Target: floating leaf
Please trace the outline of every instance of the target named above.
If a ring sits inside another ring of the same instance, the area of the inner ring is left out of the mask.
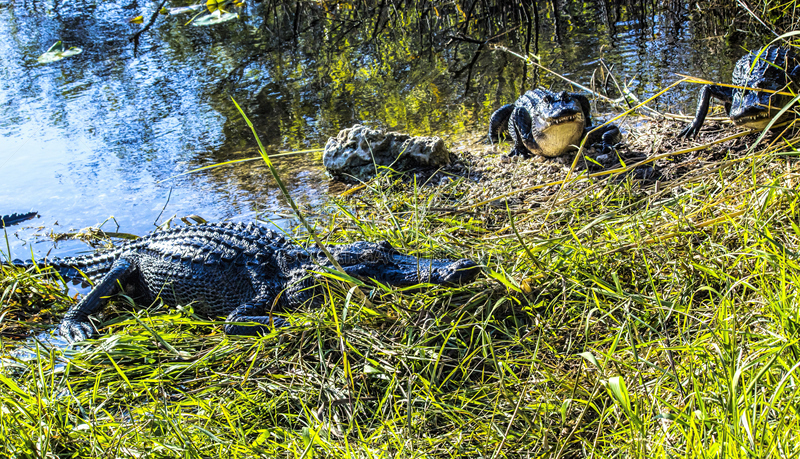
[[[162,7],[159,11],[159,14],[164,15],[169,15],[170,13],[170,9],[169,11],[166,7]]]
[[[223,13],[220,9],[210,14],[199,18],[193,22],[193,26],[207,26],[229,21],[230,20],[238,18],[238,13]]]
[[[194,12],[201,10],[206,8],[205,4],[199,4],[183,7],[172,8],[168,10],[170,15],[177,15]]]
[[[82,48],[72,47],[66,50],[60,40],[50,47],[47,52],[38,57],[38,62],[44,64],[55,62],[70,56],[76,55],[82,52]]]
[[[141,24],[143,23],[143,16],[141,15],[130,19],[129,19],[128,23]]]

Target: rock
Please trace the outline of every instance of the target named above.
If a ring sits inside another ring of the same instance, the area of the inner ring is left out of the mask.
[[[388,166],[397,171],[403,171],[419,167],[438,167],[446,164],[450,161],[449,153],[440,137],[414,137],[403,133],[379,131],[360,125],[356,125],[351,128],[340,131],[338,135],[329,139],[323,152],[323,165],[334,178],[346,180],[366,180],[376,175],[376,167]]]

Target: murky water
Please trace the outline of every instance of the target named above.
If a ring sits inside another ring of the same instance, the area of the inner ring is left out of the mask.
[[[491,112],[537,82],[560,90],[569,86],[541,70],[537,77],[517,58],[482,42],[494,36],[493,43],[538,54],[544,65],[583,85],[590,85],[602,59],[619,81],[644,98],[677,79],[676,72],[727,81],[743,44],[761,44],[756,36],[727,37],[729,21],[707,17],[692,23],[688,7],[677,2],[672,12],[640,3],[550,2],[522,8],[498,7],[497,11],[424,5],[417,9],[387,7],[378,16],[372,7],[320,3],[264,2],[240,7],[238,20],[203,28],[185,25],[190,16],[158,16],[154,25],[135,42],[130,38],[144,26],[126,22],[141,13],[148,22],[154,5],[130,1],[82,1],[75,3],[0,0],[0,214],[36,210],[41,217],[8,235],[14,257],[40,256],[54,247],[51,241],[33,234],[59,233],[94,225],[113,217],[102,229],[142,234],[171,216],[200,215],[209,220],[265,218],[289,226],[288,211],[265,168],[255,162],[169,179],[190,169],[218,162],[256,156],[252,137],[230,99],[235,97],[255,122],[259,135],[271,153],[322,147],[329,136],[356,123],[454,138],[468,131],[483,130]],[[308,153],[275,160],[294,197],[311,208],[322,203],[331,186],[321,169],[321,153]],[[653,105],[660,110],[693,112],[697,87],[685,87],[672,92]],[[35,59],[57,41],[84,49],[80,55],[41,66]],[[66,242],[54,249],[60,256],[88,249],[80,242]],[[538,31],[524,19],[538,15]],[[177,0],[169,0],[166,7],[184,6]],[[611,78],[605,84],[615,93]]]

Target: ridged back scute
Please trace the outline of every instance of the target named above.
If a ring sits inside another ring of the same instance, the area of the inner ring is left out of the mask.
[[[257,225],[225,222],[197,225],[159,230],[133,241],[126,242],[112,249],[80,256],[37,260],[36,265],[53,267],[66,279],[82,279],[81,272],[96,281],[109,271],[115,260],[125,256],[135,258],[139,255],[148,255],[175,262],[185,262],[197,264],[212,265],[231,263],[242,265],[266,260],[266,256],[289,245],[282,235]],[[22,267],[29,267],[33,265],[33,260],[24,261],[16,260],[15,264]]]
[[[733,85],[764,89],[771,89],[775,90],[783,88],[790,81],[786,73],[793,70],[800,62],[792,48],[778,45],[771,45],[764,50],[755,50],[741,58],[737,63],[733,73]],[[737,88],[734,94],[744,92],[745,90]]]

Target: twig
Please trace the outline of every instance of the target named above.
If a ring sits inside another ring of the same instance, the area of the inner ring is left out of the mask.
[[[741,0],[737,0],[737,4],[738,4],[748,12],[758,22],[771,32],[772,32],[776,37],[780,35],[776,32],[768,25],[757,15],[753,12],[745,2]]]
[[[170,200],[172,191],[173,191],[173,187],[170,187],[167,199],[161,211],[157,217],[154,222],[154,226],[158,227],[157,223],[163,214]]]
[[[136,32],[133,36],[129,38],[129,41],[133,41],[138,48],[138,40],[141,34],[150,29],[150,28],[154,23],[161,10],[164,6],[167,0],[162,0],[151,16],[150,20],[142,29]]]

